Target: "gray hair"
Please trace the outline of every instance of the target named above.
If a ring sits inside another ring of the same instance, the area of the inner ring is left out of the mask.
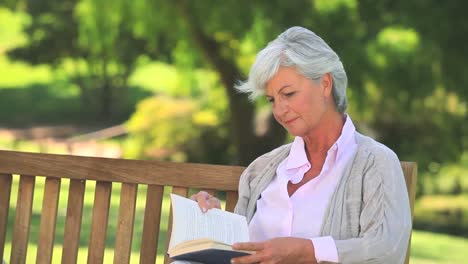
[[[342,63],[337,55],[328,45],[324,40],[308,29],[301,27],[293,27],[288,29],[271,42],[262,50],[258,53],[255,61],[250,71],[248,80],[238,83],[235,88],[240,92],[249,94],[249,98],[253,100],[263,93],[267,82],[272,79],[280,67],[294,67],[303,75],[307,78],[317,81],[326,73],[331,73],[333,81],[332,91],[337,111],[343,114],[347,107],[346,89],[347,85],[347,76]]]

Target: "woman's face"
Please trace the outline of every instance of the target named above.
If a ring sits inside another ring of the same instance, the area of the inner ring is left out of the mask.
[[[308,79],[298,72],[295,68],[285,67],[280,67],[277,73],[266,85],[265,95],[272,105],[272,111],[276,120],[293,135],[303,137],[311,135],[323,120],[323,117],[333,104],[333,100],[331,100],[331,94],[332,82],[330,74],[323,75],[321,79],[316,81]]]

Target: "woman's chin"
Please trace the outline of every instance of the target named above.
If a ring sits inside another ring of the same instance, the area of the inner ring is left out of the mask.
[[[298,129],[288,128],[287,130],[289,134],[290,134],[296,137],[304,137],[306,133],[303,131]]]

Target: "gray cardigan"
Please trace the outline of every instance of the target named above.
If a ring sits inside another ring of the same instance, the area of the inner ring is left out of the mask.
[[[329,203],[321,229],[321,236],[332,236],[337,247],[340,263],[386,263],[393,264],[404,263],[411,229],[411,216],[408,195],[399,159],[392,150],[368,137],[362,135],[356,132],[357,150],[353,160],[346,167],[343,175]],[[239,186],[239,199],[235,209],[236,213],[246,216],[249,223],[256,210],[256,203],[262,192],[272,180],[276,174],[276,169],[282,160],[288,156],[291,144],[280,147],[258,158],[250,164],[241,176]]]

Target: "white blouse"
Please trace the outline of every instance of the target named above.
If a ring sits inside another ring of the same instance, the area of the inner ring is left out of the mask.
[[[287,186],[289,181],[295,184],[300,182],[307,171],[313,166],[307,159],[304,143],[302,137],[296,137],[293,143],[288,157],[279,164],[274,179],[262,193],[260,198],[257,202],[257,210],[249,224],[250,240],[254,242],[262,241],[277,237],[293,237],[306,238],[312,241],[315,251],[315,256],[318,262],[326,261],[338,262],[338,255],[335,243],[331,236],[319,237],[320,232],[325,212],[331,197],[341,177],[346,164],[350,162],[356,151],[357,147],[355,139],[355,128],[351,119],[347,116],[340,136],[328,151],[326,159],[319,175],[300,187],[293,195],[289,196]]]

